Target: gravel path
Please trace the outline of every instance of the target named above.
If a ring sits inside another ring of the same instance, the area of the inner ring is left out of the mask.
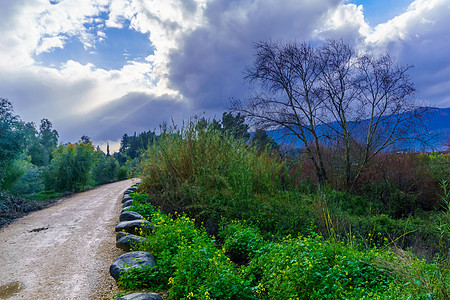
[[[5,227],[0,230],[0,299],[111,299],[114,294],[118,292],[115,282],[109,274],[109,267],[112,263],[123,251],[115,248],[115,239],[114,228],[117,223],[121,207],[121,201],[122,193],[133,184],[134,180],[127,180],[106,185],[63,199],[53,206],[31,214]]]

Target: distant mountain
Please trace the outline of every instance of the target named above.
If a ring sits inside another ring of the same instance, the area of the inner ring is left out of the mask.
[[[427,131],[430,137],[434,137],[431,141],[428,147],[427,146],[424,150],[422,146],[409,144],[407,145],[399,146],[399,148],[415,151],[430,151],[443,150],[445,140],[450,136],[450,107],[448,108],[428,108],[429,110],[426,120]],[[296,148],[301,148],[302,144],[299,139],[292,136],[286,136],[284,129],[267,130],[267,134],[273,138],[278,144],[282,144],[289,145]],[[320,126],[318,130],[320,131]]]
[[[431,132],[443,135],[450,135],[450,107],[448,108],[432,108],[430,114],[429,128]]]

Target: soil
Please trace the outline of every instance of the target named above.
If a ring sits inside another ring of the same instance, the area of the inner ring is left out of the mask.
[[[5,227],[0,230],[0,299],[110,299],[119,291],[114,280],[109,274],[109,268],[116,258],[125,252],[115,247],[115,234],[114,229],[120,215],[122,193],[133,184],[135,180],[127,180],[98,187],[92,190],[71,196],[60,201],[53,206],[26,216]]]

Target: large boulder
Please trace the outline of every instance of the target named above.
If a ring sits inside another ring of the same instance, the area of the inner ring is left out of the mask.
[[[137,186],[133,186],[129,188],[123,193],[126,194],[127,194],[135,192],[137,190]]]
[[[127,201],[135,199],[134,198],[128,195],[124,195],[122,201],[122,203],[125,203]]]
[[[133,293],[135,294],[131,294],[115,299],[118,300],[163,300],[163,298],[159,295],[155,293],[147,294],[149,293]]]
[[[130,200],[126,201],[124,204],[123,202],[122,208],[125,208],[131,206],[133,204],[134,200]]]
[[[143,219],[143,216],[136,212],[132,211],[126,211],[122,213],[121,213],[120,217],[120,221],[127,221],[138,220]]]
[[[137,249],[138,245],[146,240],[145,238],[132,234],[126,234],[126,235],[120,238],[116,243],[116,247],[121,249],[125,251],[130,251],[131,249],[132,248]]]
[[[138,251],[130,252],[122,255],[118,257],[114,263],[110,267],[110,273],[112,277],[116,280],[118,280],[120,276],[127,270],[133,268],[144,269],[144,266],[155,267],[156,265],[154,255],[148,252]]]
[[[123,231],[128,233],[133,234],[139,235],[140,230],[146,231],[151,231],[154,229],[154,225],[148,221],[146,220],[135,220],[131,221],[125,221],[121,222],[116,225],[115,230],[116,232]]]

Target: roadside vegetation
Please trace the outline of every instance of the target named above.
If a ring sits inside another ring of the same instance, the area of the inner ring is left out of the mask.
[[[94,147],[88,136],[82,136],[78,142],[58,145],[59,136],[49,120],[43,118],[38,128],[34,123],[22,121],[19,116],[15,114],[11,102],[6,99],[0,99],[0,226],[6,224],[15,218],[19,217],[26,213],[46,207],[56,199],[74,192],[82,191],[98,185],[128,178],[129,171],[131,168],[125,156],[121,166],[115,157],[102,152],[98,147]]]
[[[346,179],[344,174],[329,172],[334,177],[325,185],[314,184],[314,168],[309,168],[304,153],[284,153],[270,143],[260,148],[249,137],[237,136],[217,125],[217,121],[194,120],[188,127],[163,133],[143,156],[140,176],[143,180],[131,210],[139,212],[156,226],[154,233],[142,233],[148,239],[135,250],[151,251],[156,256],[157,268],[127,272],[119,279],[120,286],[125,290],[145,289],[168,292],[168,299],[449,299],[450,274],[449,267],[450,232],[449,189],[448,185],[450,154],[396,154],[384,153],[373,166],[368,166],[351,192],[343,188]]]

